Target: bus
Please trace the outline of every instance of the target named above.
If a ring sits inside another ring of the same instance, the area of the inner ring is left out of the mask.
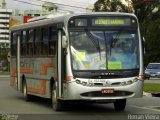
[[[15,26],[11,28],[11,78],[10,85],[22,92],[24,97],[27,101],[32,99],[33,96],[37,96],[45,98],[51,99],[53,110],[62,110],[68,102],[96,102],[113,103],[115,110],[121,111],[125,110],[127,99],[132,98],[142,97],[143,91],[143,58],[142,41],[137,18],[134,14],[126,13],[98,12],[100,13],[92,12],[94,13],[81,13],[53,15],[49,15],[32,19],[27,23]]]

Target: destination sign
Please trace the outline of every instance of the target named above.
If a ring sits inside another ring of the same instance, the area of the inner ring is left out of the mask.
[[[95,18],[97,19],[92,19],[92,26],[104,26],[102,25],[107,26],[123,25],[130,25],[130,19],[126,19],[116,18],[111,19],[113,18]]]
[[[124,25],[125,21],[124,23],[124,20],[120,19],[98,19],[94,21],[95,25],[107,25],[105,24],[110,25],[116,24],[114,25]]]
[[[70,20],[69,23],[69,27],[90,27],[103,26],[101,27],[106,26],[131,26],[136,25],[136,21],[135,20],[128,17],[89,17],[91,18],[87,17],[82,17],[84,18],[75,18]]]

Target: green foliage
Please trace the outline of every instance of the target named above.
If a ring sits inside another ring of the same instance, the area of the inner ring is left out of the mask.
[[[160,84],[154,83],[144,83],[144,91],[147,92],[160,92]]]
[[[122,4],[121,0],[98,0],[94,5],[94,10],[97,12],[103,11],[110,12],[118,12],[116,11],[123,12],[128,12],[128,7],[127,7],[123,4]]]
[[[9,65],[7,57],[9,50],[9,48],[7,48],[3,47],[5,48],[0,48],[0,71],[8,71],[9,67],[8,69],[8,63]]]
[[[159,0],[140,0],[142,1],[138,0],[132,0],[133,7],[135,12],[134,12],[137,16],[139,20],[140,23],[142,23],[147,20],[151,20],[153,15],[156,13],[153,13],[153,10],[157,7],[158,7]]]
[[[3,59],[7,59],[8,50],[7,50],[4,48],[0,48],[0,60]]]
[[[145,58],[145,62],[146,64],[150,62],[160,62],[160,39],[159,35],[160,37],[160,18],[158,19],[157,19],[148,23],[147,27],[145,32],[146,32],[145,36],[146,40],[145,45],[146,51]]]

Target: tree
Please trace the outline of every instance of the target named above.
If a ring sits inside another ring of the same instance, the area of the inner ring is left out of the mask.
[[[159,49],[160,43],[160,39],[158,34],[160,33],[160,17],[159,19],[160,13],[160,5],[158,0],[145,0],[141,1],[137,0],[132,0],[134,9],[135,9],[135,13],[137,16],[139,20],[140,24],[140,28],[142,36],[145,38],[145,49],[146,53],[145,54],[144,61],[145,67],[148,63],[153,62],[160,62],[160,52],[159,54],[160,48]]]
[[[121,0],[98,0],[94,5],[94,10],[97,12],[103,11],[110,12],[129,12],[127,11],[132,12],[132,6],[129,7],[124,4],[123,4]]]
[[[143,23],[144,22],[152,19],[153,15],[157,13],[158,12],[154,12],[154,9],[159,7],[159,0],[140,0],[142,1],[138,0],[132,0],[132,3],[134,10],[135,15],[138,17],[140,23]]]
[[[145,63],[148,64],[150,62],[160,62],[160,54],[159,50],[160,52],[160,46],[159,48],[160,44],[160,39],[159,35],[160,31],[160,19],[156,19],[158,20],[153,21],[148,25],[146,33],[146,42],[145,46],[146,46]]]
[[[0,46],[0,60],[1,66],[0,71],[5,69],[2,69],[2,67],[6,67],[7,69],[4,70],[10,69],[8,67],[8,64],[7,55],[9,51],[9,45],[6,43],[1,43]],[[3,64],[2,65],[2,63],[3,63]]]

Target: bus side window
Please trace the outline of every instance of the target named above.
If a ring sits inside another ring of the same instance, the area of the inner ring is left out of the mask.
[[[41,55],[42,47],[42,39],[41,41],[42,37],[41,32],[41,28],[37,28],[35,31],[35,37],[34,50],[34,54],[37,55]]]
[[[58,37],[58,33],[55,28],[54,30],[54,27],[51,27],[50,29],[50,33],[49,46],[49,55],[55,55],[56,53],[57,45]]]
[[[33,48],[34,48],[33,44],[34,40],[34,30],[32,29],[33,30],[29,30],[29,34],[28,45],[28,55],[33,55]]]
[[[15,33],[12,33],[12,37],[11,41],[12,39],[11,46],[11,54],[12,56],[16,56],[17,50],[17,42],[18,36],[17,32],[13,32]]]
[[[27,49],[27,31],[22,31],[21,34],[21,54],[22,56],[26,55]]]
[[[48,27],[46,27],[42,29],[43,34],[41,35],[43,35],[42,38],[42,55],[48,55],[48,49],[49,43],[48,45],[49,37],[49,32]]]

